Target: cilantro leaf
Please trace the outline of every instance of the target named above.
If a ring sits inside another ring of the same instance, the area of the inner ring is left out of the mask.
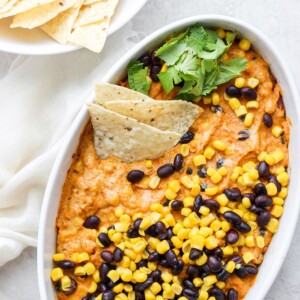
[[[148,71],[148,67],[144,68],[143,63],[140,62],[136,60],[129,62],[128,69],[128,79],[129,87],[134,90],[142,93],[148,95],[148,93],[150,86],[151,81],[150,80],[147,76]]]
[[[176,70],[180,72],[186,76],[185,78],[192,79],[197,79],[197,72],[196,72],[200,65],[199,64],[199,59],[196,57],[191,53],[188,52],[183,54],[175,66]]]
[[[179,40],[175,40],[174,42],[168,43],[165,44],[156,51],[155,55],[165,61],[168,66],[174,65],[178,60],[187,47],[185,43],[184,42]]]
[[[160,72],[158,75],[160,82],[161,83],[166,94],[169,94],[172,89],[174,88],[174,84],[179,84],[182,80],[178,72],[174,67],[170,67],[164,72]]]

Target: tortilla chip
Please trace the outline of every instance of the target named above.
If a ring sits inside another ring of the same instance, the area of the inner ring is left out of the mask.
[[[0,14],[6,13],[6,12],[10,11],[17,1],[18,3],[18,0],[4,0],[4,2],[1,2],[0,9]]]
[[[6,6],[9,0],[0,0],[0,9],[1,9],[5,6]]]
[[[74,28],[83,26],[89,24],[99,22],[105,19],[109,19],[112,17],[116,7],[118,3],[118,0],[98,0],[98,1],[89,5],[84,5],[81,9],[78,17],[75,22],[74,27]]]
[[[80,0],[78,4],[61,13],[54,18],[48,22],[42,25],[40,28],[54,39],[60,43],[62,44],[66,44],[68,38],[71,33],[73,26],[74,23],[79,13],[80,7],[81,7],[84,0]]]
[[[10,27],[12,28],[19,27],[31,29],[40,26],[45,23],[54,18],[60,13],[78,4],[79,0],[56,0],[56,1],[36,7],[22,13],[15,15],[13,19],[13,22]]]
[[[106,109],[99,105],[94,104],[90,104],[89,109],[94,130],[94,144],[97,155],[104,159],[110,156],[115,156],[126,162],[130,162],[148,159],[154,159],[159,157],[172,147],[177,144],[180,139],[180,134],[168,131],[162,131],[150,126],[141,123],[133,119],[125,117],[121,115]]]
[[[138,121],[164,131],[166,130],[176,132],[182,135],[187,132],[190,127],[199,116],[202,109],[198,106],[189,102],[180,100],[160,101],[155,100],[146,102],[137,100],[119,100],[115,101],[111,101],[104,104],[106,108],[127,117],[135,119]]]
[[[89,5],[99,1],[100,0],[85,0],[83,4],[85,5]]]
[[[2,9],[0,9],[0,19],[5,17],[12,16],[19,14],[31,9],[39,6],[42,5],[54,2],[56,0],[22,0],[18,1],[16,0],[12,0]],[[6,9],[9,5],[9,9],[8,10]]]
[[[100,105],[104,105],[109,101],[115,101],[116,99],[131,100],[138,100],[153,101],[153,99],[142,93],[137,92],[128,88],[112,84],[106,83],[98,83],[97,85],[96,83],[95,94],[95,103],[96,103]]]

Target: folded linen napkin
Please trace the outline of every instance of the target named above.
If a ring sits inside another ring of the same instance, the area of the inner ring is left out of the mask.
[[[39,217],[43,197],[48,178],[57,153],[67,131],[80,108],[84,105],[94,86],[95,82],[99,81],[114,62],[124,54],[131,46],[142,38],[143,34],[132,31],[130,23],[121,30],[109,38],[103,52],[99,56],[84,50],[62,55],[46,57],[17,57],[7,74],[0,82],[0,138],[1,142],[0,151],[0,266],[13,259],[19,255],[26,246],[36,246]]]

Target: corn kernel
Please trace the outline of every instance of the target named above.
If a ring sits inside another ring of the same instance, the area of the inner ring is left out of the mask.
[[[125,282],[130,282],[132,279],[133,275],[131,270],[129,269],[124,269],[121,275],[121,279]]]
[[[220,241],[213,236],[209,236],[211,237],[206,238],[205,245],[208,250],[210,250],[214,249],[218,246],[219,242]]]
[[[156,295],[157,294],[162,290],[160,289],[162,289],[160,284],[158,282],[154,282],[150,287],[151,292]]]
[[[230,98],[229,101],[229,106],[234,110],[240,107],[241,105],[240,101],[236,98]]]
[[[88,253],[84,252],[79,254],[78,254],[77,258],[77,262],[80,263],[86,261],[90,260],[89,259],[89,257]]]
[[[268,195],[271,196],[275,196],[277,193],[277,188],[275,184],[271,182],[265,185],[267,192]]]
[[[255,258],[252,252],[245,252],[243,255],[243,259],[246,264],[250,263],[249,262]]]
[[[124,209],[120,207],[118,207],[115,209],[115,213],[116,217],[119,217],[123,215],[124,213]]]
[[[210,178],[212,182],[216,184],[222,181],[222,176],[217,172],[216,172],[210,177],[212,178]]]
[[[254,114],[252,113],[247,113],[246,117],[245,118],[244,123],[245,127],[251,127],[253,123],[254,118]]]
[[[283,129],[279,126],[275,126],[272,128],[272,132],[273,136],[278,137],[283,133]]]
[[[167,271],[163,271],[161,275],[161,279],[165,282],[163,283],[170,283],[172,280],[173,276],[169,273]]]
[[[69,291],[72,283],[71,280],[69,276],[63,276],[63,278],[61,278],[61,287],[62,291],[66,292]]]
[[[217,231],[216,231],[215,235],[217,239],[222,239],[226,236],[226,232],[222,231],[224,230],[219,230]]]
[[[212,101],[213,100],[209,97],[203,97],[203,103],[206,105],[211,103]]]
[[[60,268],[55,268],[51,270],[51,279],[55,282],[59,280],[64,277],[63,270]]]
[[[152,221],[150,217],[148,216],[149,217],[145,217],[142,221],[139,227],[140,230],[145,230],[149,228],[152,224]]]
[[[180,147],[180,153],[183,154],[181,155],[185,157],[189,155],[190,146],[187,144],[182,144]]]
[[[274,173],[277,175],[281,174],[281,173],[285,172],[285,170],[284,166],[279,166],[279,167],[275,169]],[[272,153],[272,155],[274,158],[275,159],[274,155]]]
[[[180,249],[181,248],[183,243],[182,240],[180,240],[177,236],[173,236],[171,239],[172,243],[176,249]]]
[[[218,189],[219,191],[218,187],[209,187],[205,189],[205,191],[206,195],[211,196],[212,196],[218,193]]]
[[[283,186],[287,186],[287,185],[289,181],[289,176],[287,172],[282,172],[281,174],[277,175],[277,179]]]
[[[193,279],[193,284],[197,287],[199,287],[203,285],[203,280],[201,278],[197,277]]]
[[[278,197],[273,197],[273,204],[276,205],[283,206],[284,202],[284,200],[282,198]]]
[[[246,108],[249,109],[257,109],[259,108],[259,104],[258,101],[252,100],[253,101],[248,101],[246,104]]]
[[[210,159],[214,156],[215,152],[215,150],[210,147],[207,147],[204,151],[204,152],[203,154],[206,159]]]
[[[223,251],[224,256],[229,256],[233,254],[233,247],[231,246],[227,246],[222,249]]]
[[[281,159],[282,161],[284,157],[284,153],[279,149],[277,149],[271,153],[271,155],[274,159],[275,163],[277,163],[281,161]]]
[[[226,221],[222,221],[221,224],[222,222],[222,230],[226,232],[228,232],[231,228],[231,227],[230,223]]]
[[[100,276],[99,270],[96,270],[93,275],[93,280],[97,283],[99,283],[101,281]]]
[[[204,237],[199,235],[198,235],[191,237],[190,242],[190,247],[193,248],[200,250],[203,250],[204,246],[206,243],[206,241]]]
[[[200,192],[200,185],[198,184],[193,184],[193,186],[191,190],[191,195],[193,196],[197,196]]]
[[[196,264],[199,266],[203,266],[205,263],[206,265],[206,263],[208,259],[207,255],[204,253],[201,257],[196,260]]]
[[[180,178],[182,184],[187,188],[191,189],[193,187],[193,183],[189,176],[183,176],[182,178],[181,176],[181,180]]]
[[[95,292],[96,292],[97,288],[97,283],[94,281],[92,281],[92,283],[88,290],[88,293],[92,293],[91,294]]]
[[[278,193],[278,197],[283,198],[281,199],[285,199],[287,197],[288,191],[286,187],[282,187],[281,191]]]
[[[133,245],[133,250],[137,253],[143,253],[147,246],[147,242],[144,240],[142,240]]]
[[[230,177],[230,179],[234,182],[236,182],[239,177],[239,173],[233,172]]]
[[[206,216],[210,213],[210,209],[209,208],[205,206],[201,206],[199,210],[199,213],[205,216]]]
[[[203,284],[206,286],[210,286],[217,282],[217,278],[216,275],[209,275],[203,278]]]
[[[212,93],[212,103],[215,107],[216,106],[220,104],[220,97],[218,93]]]
[[[133,275],[133,280],[139,283],[146,281],[147,278],[147,274],[144,273],[138,270],[134,272]]]
[[[183,288],[180,284],[176,283],[173,283],[171,286],[172,290],[176,295],[180,295],[183,289]]]
[[[172,191],[176,193],[179,192],[179,191],[181,188],[180,184],[178,180],[171,180],[168,184],[168,188],[172,190]]]
[[[240,106],[234,110],[235,113],[237,117],[241,117],[247,114],[247,110],[245,105],[242,105]]]
[[[239,43],[239,48],[244,51],[248,51],[249,50],[251,46],[251,42],[250,41],[246,39],[242,39]]]
[[[52,260],[54,261],[58,261],[65,260],[65,254],[63,253],[57,253],[52,255]]]
[[[85,276],[87,275],[86,272],[85,268],[83,266],[79,266],[75,268],[74,273],[76,276]]]
[[[208,292],[204,290],[201,289],[200,292],[198,300],[207,300],[209,297]]]
[[[226,284],[224,283],[226,282],[218,281],[215,285],[220,289],[224,289]]]
[[[220,205],[221,206],[223,207],[227,205],[228,201],[229,201],[225,194],[221,194],[217,196],[216,199],[216,200]]]
[[[276,233],[278,229],[279,223],[279,221],[277,219],[273,218],[271,218],[271,219],[267,226],[265,227],[272,233]]]
[[[114,289],[112,289],[114,293],[118,294],[122,292],[124,288],[124,284],[122,283],[121,283],[117,284],[117,285],[112,288]]]
[[[254,241],[254,239],[253,235],[249,235],[245,238],[245,242],[246,246],[250,248],[255,246]]]
[[[223,176],[226,176],[228,172],[226,167],[224,166],[222,166],[222,167],[218,169],[218,173]]]
[[[131,284],[125,284],[124,286],[124,290],[127,292],[129,292],[133,291],[133,288]]]
[[[153,176],[151,179],[150,177],[149,186],[151,189],[156,189],[158,186],[160,182],[160,178],[157,176]]]
[[[277,218],[281,217],[281,216],[283,212],[283,207],[279,205],[274,205],[271,211],[271,215]]]
[[[210,224],[210,228],[214,231],[218,231],[222,226],[222,224],[220,220],[215,220]]]
[[[225,37],[225,33],[224,29],[220,28],[219,27],[216,31],[217,34],[220,39],[224,39]]]
[[[225,143],[219,140],[215,140],[213,143],[214,148],[220,151],[225,151],[227,147]]]
[[[259,80],[256,78],[249,78],[247,81],[247,86],[251,88],[255,89],[259,83]]]
[[[177,193],[173,192],[172,190],[168,188],[164,193],[164,196],[169,200],[175,200],[176,196],[177,198]]]
[[[236,78],[235,81],[235,85],[237,88],[241,88],[244,87],[245,83],[246,80],[244,78],[240,77],[238,78]]]
[[[270,154],[266,154],[265,158],[264,159],[266,163],[270,165],[274,165],[275,163],[275,159]]]
[[[206,164],[206,159],[204,155],[197,155],[193,157],[193,162],[196,167],[202,165]]]
[[[261,236],[257,236],[256,239],[256,243],[258,248],[263,249],[265,245],[265,242],[263,237]]]
[[[243,182],[242,180],[242,185],[244,185],[250,187],[254,186],[255,185],[255,181],[252,179],[251,178],[248,172],[246,174],[245,172],[242,176]]]
[[[235,269],[235,265],[236,265],[234,261],[231,260],[227,263],[226,267],[226,271],[230,273],[234,273],[233,272]]]
[[[179,239],[183,240],[187,238],[189,233],[189,230],[185,228],[181,228],[178,233],[177,235]]]
[[[95,270],[96,272],[96,269],[93,263],[89,262],[87,263],[83,266],[85,270],[87,275],[91,275],[94,274]]]
[[[156,245],[156,250],[159,254],[163,254],[167,252],[170,248],[170,247],[167,241],[165,240],[164,240],[160,242]]]

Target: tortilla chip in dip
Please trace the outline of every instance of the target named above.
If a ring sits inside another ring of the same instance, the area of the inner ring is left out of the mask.
[[[104,159],[110,156],[114,156],[119,158],[125,162],[130,162],[148,159],[154,159],[159,157],[172,147],[177,144],[181,137],[181,135],[177,133],[169,131],[162,131],[158,129],[139,122],[138,121],[124,116],[106,109],[99,105],[93,103],[88,105],[94,130],[94,144],[97,155]]]
[[[54,2],[38,6],[22,13],[18,14],[13,18],[13,22],[10,27],[12,28],[19,27],[31,29],[39,26],[43,24],[56,17],[60,13],[72,7],[77,4],[81,0],[56,0]]]
[[[153,99],[142,93],[137,92],[128,88],[120,86],[107,83],[98,83],[97,85],[96,83],[95,94],[95,103],[99,104],[100,105],[105,105],[106,102],[110,101],[114,101],[118,99],[129,100],[138,100],[153,101]]]
[[[179,100],[163,101],[159,101],[155,100],[151,101],[126,100],[109,101],[105,103],[105,107],[110,110],[128,117],[161,130],[167,130],[176,132],[182,135],[187,132],[189,128],[199,116],[202,110],[199,106],[186,101]]]

